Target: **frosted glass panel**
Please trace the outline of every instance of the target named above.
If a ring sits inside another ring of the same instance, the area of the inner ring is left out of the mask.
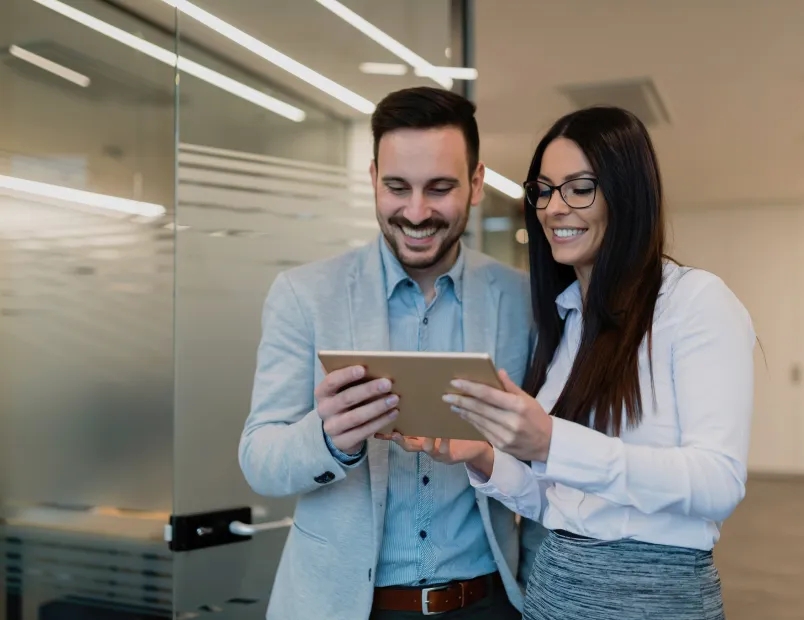
[[[172,612],[172,558],[162,537],[172,500],[173,410],[174,114],[175,70],[79,22],[92,18],[167,50],[174,48],[173,38],[105,4],[91,0],[45,6],[31,0],[1,0],[0,7],[0,386],[0,586],[4,595],[0,620],[88,617],[102,608],[111,617],[166,618]],[[56,11],[78,9],[72,19]]]

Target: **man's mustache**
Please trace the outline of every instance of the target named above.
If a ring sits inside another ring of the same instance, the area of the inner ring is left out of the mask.
[[[412,223],[406,218],[399,216],[394,216],[389,219],[389,223],[396,226],[409,228],[413,229],[444,228],[448,226],[447,222],[440,218],[431,217],[417,224]]]

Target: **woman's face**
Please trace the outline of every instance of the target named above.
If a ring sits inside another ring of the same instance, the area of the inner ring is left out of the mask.
[[[550,194],[546,208],[537,209],[536,213],[551,247],[554,259],[559,263],[574,267],[579,278],[587,282],[593,265],[602,243],[607,226],[608,208],[601,189],[588,181],[597,179],[583,151],[571,140],[562,137],[556,139],[549,144],[544,153],[538,181],[551,186],[558,186],[570,180],[562,189],[566,202],[558,190]],[[543,185],[540,194],[540,201],[546,201],[550,190]],[[567,203],[572,204],[586,208],[572,208]]]

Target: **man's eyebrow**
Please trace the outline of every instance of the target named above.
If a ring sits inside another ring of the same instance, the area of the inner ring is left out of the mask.
[[[455,185],[461,184],[459,178],[448,176],[440,176],[438,177],[434,177],[426,181],[425,185],[431,185],[439,183],[449,183]],[[408,183],[408,181],[402,177],[389,175],[381,178],[384,183]]]
[[[427,181],[427,185],[431,185],[439,183],[448,183],[456,185],[460,184],[460,180],[458,178],[446,176],[439,177],[435,177]]]

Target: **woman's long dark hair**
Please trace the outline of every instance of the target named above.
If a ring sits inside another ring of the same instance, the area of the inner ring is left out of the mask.
[[[650,357],[653,315],[662,282],[664,250],[663,196],[659,170],[652,142],[643,123],[631,113],[615,107],[593,107],[574,112],[558,120],[539,143],[532,160],[527,179],[534,182],[539,175],[545,150],[559,136],[573,141],[584,153],[597,177],[608,207],[608,223],[593,269],[584,301],[582,341],[567,382],[552,411],[555,416],[588,426],[593,412],[595,430],[617,436],[622,432],[624,410],[626,427],[635,427],[641,421],[643,409],[638,370],[640,346],[646,338]],[[556,307],[556,297],[577,278],[573,267],[557,263],[553,258],[550,246],[532,206],[526,203],[526,220],[529,237],[530,271],[534,315],[538,331],[538,340],[528,379],[528,391],[535,396],[543,385],[565,327]]]

